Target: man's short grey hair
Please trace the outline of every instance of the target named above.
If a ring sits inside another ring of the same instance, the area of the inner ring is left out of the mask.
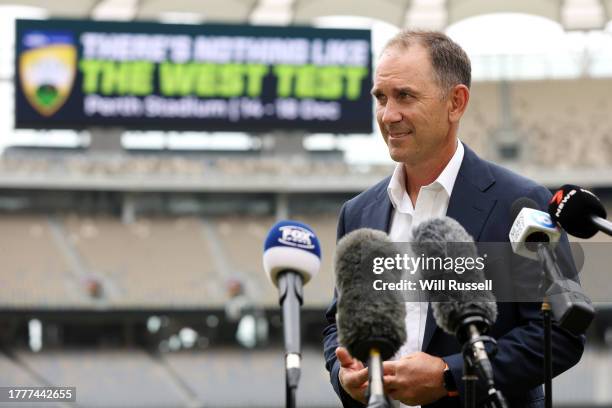
[[[469,89],[471,85],[471,64],[469,58],[464,50],[456,43],[443,33],[434,31],[406,30],[402,30],[391,39],[385,46],[382,53],[391,48],[406,49],[415,44],[419,44],[428,50],[435,77],[441,89],[446,92],[456,85],[463,84]]]

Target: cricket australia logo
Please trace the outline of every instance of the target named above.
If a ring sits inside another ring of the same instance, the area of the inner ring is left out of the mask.
[[[33,30],[25,32],[22,38],[22,51],[19,56],[18,65],[18,72],[22,90],[31,106],[40,114],[47,117],[51,116],[63,106],[70,94],[75,80],[77,57],[77,52],[73,35],[69,32],[59,31],[50,31]]]

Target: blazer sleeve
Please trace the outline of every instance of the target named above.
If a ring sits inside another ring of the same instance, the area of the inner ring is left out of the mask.
[[[544,363],[544,352],[543,343],[544,333],[540,311],[542,303],[526,302],[518,302],[513,305],[518,317],[517,325],[504,335],[497,339],[498,352],[491,360],[494,370],[494,376],[497,388],[501,390],[508,399],[523,398],[528,391],[544,383],[543,369]],[[552,340],[553,374],[555,376],[567,370],[576,364],[581,358],[584,348],[585,336],[576,336],[553,323],[552,328]],[[462,380],[463,362],[461,353],[443,357],[448,365],[458,386],[460,395],[462,399],[465,391]],[[577,275],[571,254],[567,235],[563,234],[556,253],[560,263],[571,266],[574,270],[564,271],[569,277],[577,279]],[[513,270],[522,272],[527,280],[531,278],[527,274],[537,272],[539,265],[535,262],[516,256],[512,256],[515,263]],[[530,192],[529,196],[540,205],[544,205],[550,199],[551,195],[549,191],[543,188],[539,188]],[[484,397],[484,390],[478,389],[479,397]]]

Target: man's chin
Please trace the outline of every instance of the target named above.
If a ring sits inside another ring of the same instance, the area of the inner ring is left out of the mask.
[[[398,151],[395,149],[389,149],[389,153],[390,157],[394,162],[401,163],[405,163],[408,159],[408,155],[404,152]]]
[[[397,154],[389,153],[389,156],[391,156],[391,160],[392,160],[397,163],[405,163],[406,161],[406,156],[399,154]]]

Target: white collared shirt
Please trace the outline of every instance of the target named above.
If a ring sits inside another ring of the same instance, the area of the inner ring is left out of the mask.
[[[446,215],[450,198],[464,155],[464,146],[458,141],[456,150],[451,159],[436,180],[430,184],[421,187],[414,207],[405,187],[405,171],[402,163],[397,164],[387,189],[389,197],[394,208],[389,233],[391,240],[395,242],[406,242],[410,240],[410,234],[412,227],[428,219],[433,217]],[[428,308],[428,302],[406,302],[406,326],[407,340],[394,357],[398,359],[404,356],[421,350],[423,341]],[[408,407],[400,403],[399,407]]]

